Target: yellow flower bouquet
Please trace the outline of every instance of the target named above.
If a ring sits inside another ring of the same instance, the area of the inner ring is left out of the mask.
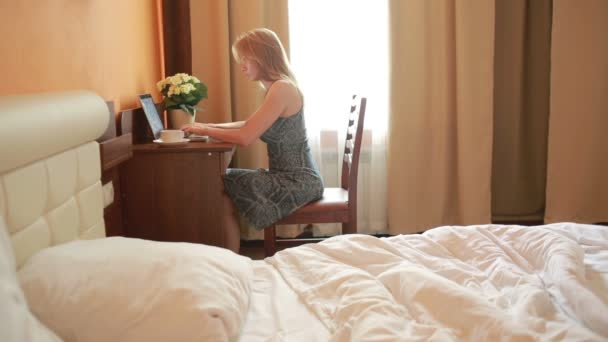
[[[207,86],[195,77],[182,72],[166,78],[157,83],[157,87],[159,91],[163,96],[166,109],[181,109],[193,116],[195,115],[196,110],[196,106],[202,99],[207,98]]]

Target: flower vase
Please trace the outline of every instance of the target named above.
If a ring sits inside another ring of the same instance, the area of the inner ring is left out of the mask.
[[[168,111],[168,115],[169,127],[173,129],[179,129],[186,124],[190,124],[195,122],[196,110],[193,115],[183,110],[179,109],[172,109]]]

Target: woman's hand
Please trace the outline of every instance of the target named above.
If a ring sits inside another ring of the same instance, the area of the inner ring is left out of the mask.
[[[186,133],[199,135],[204,136],[208,135],[208,125],[206,124],[195,122],[196,123],[187,124],[181,127],[181,130],[185,132]]]

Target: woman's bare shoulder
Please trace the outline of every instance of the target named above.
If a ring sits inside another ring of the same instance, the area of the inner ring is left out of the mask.
[[[303,100],[297,86],[290,82],[286,80],[278,80],[273,83],[268,92],[267,98],[271,101],[281,103],[283,107],[280,115],[284,117],[299,111],[302,106],[302,102]]]
[[[271,86],[269,90],[275,90],[273,91],[279,92],[283,94],[292,93],[298,93],[298,90],[296,86],[291,82],[287,80],[276,80]]]
[[[292,100],[293,96],[293,92],[288,84],[286,84],[282,81],[275,81],[268,90],[266,94],[265,99],[274,103],[279,103],[283,106],[287,105]]]

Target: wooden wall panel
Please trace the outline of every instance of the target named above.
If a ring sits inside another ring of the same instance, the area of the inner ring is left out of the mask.
[[[88,89],[96,92],[106,100],[114,101],[116,111],[140,106],[136,95],[142,93],[153,93],[156,102],[160,102],[160,96],[156,90],[155,83],[162,78],[162,69],[159,18],[159,0],[91,0],[83,1],[61,0],[52,1],[20,0],[18,1],[0,1],[0,30],[4,39],[0,47],[0,72],[3,80],[0,84],[0,95],[79,89]]]

